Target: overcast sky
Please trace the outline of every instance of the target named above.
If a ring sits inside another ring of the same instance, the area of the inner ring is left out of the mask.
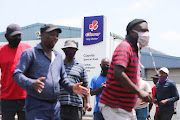
[[[128,23],[132,20],[136,18],[140,18],[144,19],[148,22],[150,33],[150,41],[149,46],[155,49],[165,53],[172,56],[176,56],[180,57],[180,15],[179,13],[180,9],[179,4],[180,6],[180,0],[0,0],[0,32],[5,31],[7,26],[12,23],[18,24],[22,27],[39,22],[40,23],[51,23],[59,25],[77,27],[81,27],[83,17],[88,16],[92,16],[103,15],[107,17],[109,21],[109,31],[117,34],[124,37],[126,34],[125,30]]]

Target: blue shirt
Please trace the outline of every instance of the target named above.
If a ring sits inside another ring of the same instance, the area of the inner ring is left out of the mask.
[[[79,63],[76,60],[75,62],[68,66],[65,64],[64,63],[66,74],[67,72],[67,76],[70,81],[75,84],[76,83],[83,82],[83,85],[87,85],[88,83],[88,79],[86,71],[83,65]],[[68,92],[63,88],[61,88],[60,101],[61,105],[69,105],[79,107],[83,107],[82,102],[82,98],[81,96],[74,93],[70,93]]]
[[[90,89],[97,89],[101,87],[102,86],[102,82],[103,84],[106,80],[106,77],[103,76],[99,74],[100,75],[97,75],[93,77],[89,86]],[[102,93],[103,92],[99,93],[100,94],[96,95],[96,106],[95,104],[94,112],[100,111],[99,110],[98,104],[99,102],[100,96]]]
[[[179,95],[175,84],[173,81],[169,80],[166,80],[168,81],[162,83],[158,82],[156,85],[156,88],[155,95],[154,99],[157,99],[158,107],[158,111],[167,111],[171,110],[174,111],[174,102],[178,100],[179,99]],[[166,98],[168,101],[165,105],[161,105],[158,103],[162,100],[165,100]]]
[[[67,76],[65,72],[63,60],[61,54],[57,52],[57,51],[53,49],[54,55],[55,53],[55,58],[53,62],[51,62],[44,51],[40,43],[36,47],[25,50],[22,54],[14,73],[13,77],[16,83],[17,83],[23,88],[27,91],[27,95],[29,95],[41,100],[53,100],[57,99],[60,94],[60,85],[62,85],[67,91],[72,92],[72,88],[73,84],[67,79]],[[45,77],[47,78],[41,81],[45,84],[43,91],[39,94],[38,92],[34,90],[33,85],[34,81],[41,77]]]

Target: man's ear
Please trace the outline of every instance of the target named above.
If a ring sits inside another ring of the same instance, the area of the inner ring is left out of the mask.
[[[4,35],[7,41],[9,42],[8,37],[8,35],[6,34]]]

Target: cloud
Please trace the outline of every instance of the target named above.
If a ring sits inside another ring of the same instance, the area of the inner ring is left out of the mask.
[[[83,21],[84,17],[89,16],[94,16],[91,14],[86,13],[85,15],[84,13],[84,15],[71,18],[60,19],[54,20],[50,23],[52,23],[58,25],[66,26],[71,27],[77,27],[81,28],[82,26]]]
[[[52,21],[53,24],[65,26],[74,27],[81,27],[82,23],[82,18],[80,17],[78,18],[65,18],[67,19],[56,20]]]
[[[161,39],[165,40],[166,41],[180,41],[180,33],[179,33],[175,31],[169,31],[167,32],[166,32],[162,34],[161,33],[161,37],[160,35]]]
[[[129,11],[127,12],[138,11],[145,8],[152,8],[153,7],[153,3],[149,0],[139,0],[137,1],[132,4],[131,3],[129,7],[125,6],[124,8],[120,7],[122,8],[113,8],[113,11],[120,12]]]

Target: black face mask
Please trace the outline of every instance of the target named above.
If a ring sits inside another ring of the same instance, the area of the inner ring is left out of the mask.
[[[21,40],[21,38],[16,38],[12,39],[8,38],[9,44],[11,47],[16,48],[19,44]]]
[[[105,76],[106,76],[108,72],[109,66],[105,66],[103,67],[102,68],[102,75]]]

